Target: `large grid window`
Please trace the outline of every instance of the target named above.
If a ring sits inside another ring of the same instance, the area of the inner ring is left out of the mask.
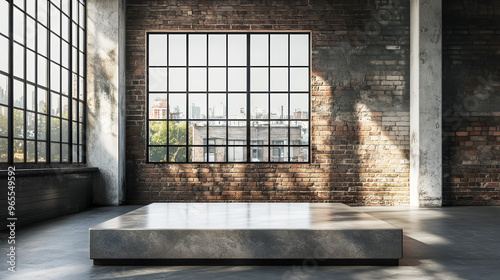
[[[84,161],[85,101],[85,36],[85,1],[77,0],[0,0],[0,48],[2,52],[0,59],[0,162],[17,163],[67,163]]]
[[[149,33],[147,41],[148,51],[147,59],[148,79],[148,162],[309,162],[310,96],[310,33]]]

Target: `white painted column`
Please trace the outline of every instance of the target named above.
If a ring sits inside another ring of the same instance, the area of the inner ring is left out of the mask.
[[[87,119],[87,161],[89,166],[99,167],[100,173],[93,190],[93,200],[95,204],[106,205],[117,205],[125,200],[125,70],[125,33],[126,5],[125,0],[87,0]]]
[[[410,205],[418,207],[441,207],[442,201],[442,94],[442,0],[411,0],[410,13],[411,13],[410,26],[410,139]]]

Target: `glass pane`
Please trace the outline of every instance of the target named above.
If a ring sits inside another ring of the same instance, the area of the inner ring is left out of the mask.
[[[75,46],[75,51],[78,46],[78,28],[76,24],[72,23],[72,41],[71,43],[74,48]],[[74,61],[76,61],[75,59]],[[74,64],[76,64],[75,62]]]
[[[14,0],[14,4],[22,10],[24,10],[24,0]]]
[[[262,145],[266,145],[268,144],[269,134],[269,124],[268,122],[260,121],[252,121],[250,130],[251,144]]]
[[[149,161],[152,162],[167,162],[167,147],[150,147],[149,150]]]
[[[61,0],[51,0],[51,1],[55,7],[56,7],[60,8]]]
[[[0,70],[8,73],[9,71],[9,58],[10,56],[8,55],[9,45],[9,40],[6,38],[2,36],[0,36],[0,49],[7,53],[4,53],[6,54],[0,56]]]
[[[41,56],[38,56],[37,59],[38,59],[37,72],[37,83],[42,86],[47,86],[47,60]]]
[[[38,112],[43,113],[47,113],[47,93],[45,90],[38,88],[38,98],[37,107]]]
[[[164,68],[149,68],[149,91],[168,91],[167,84],[168,69]]]
[[[211,162],[225,162],[226,160],[226,147],[219,147],[215,146],[217,147],[208,147],[209,154],[208,157],[208,161]]]
[[[84,131],[85,131],[84,127],[82,123],[79,123],[78,127],[79,133],[78,132],[79,144],[84,143],[83,139],[84,135]]]
[[[281,121],[277,122],[272,122],[271,125],[271,144],[274,145],[287,145],[288,143],[288,121]]]
[[[71,15],[73,22],[74,20],[77,24],[79,22],[78,17],[78,4],[77,0],[72,0],[72,15]]]
[[[288,34],[270,34],[270,54],[271,66],[288,66]]]
[[[168,123],[164,121],[150,121],[149,124],[149,144],[152,145],[166,145],[167,143],[167,132],[168,126],[167,128]]]
[[[149,118],[152,119],[167,119],[168,117],[168,98],[167,94],[149,94]]]
[[[49,64],[51,65],[50,74],[50,79],[51,83],[50,84],[51,89],[57,92],[60,92],[61,85],[60,81],[61,75],[61,67],[56,64],[52,62]]]
[[[62,150],[61,161],[64,162],[68,162],[69,158],[69,148],[68,144],[62,144]]]
[[[249,116],[253,119],[267,119],[268,117],[268,94],[251,94],[250,102],[251,110],[251,116]]]
[[[209,68],[209,91],[226,91],[226,69],[224,68]]]
[[[268,35],[258,34],[251,34],[250,37],[250,60],[251,66],[268,66],[268,54],[269,56],[268,49]]]
[[[37,142],[37,152],[38,162],[46,162],[46,143],[44,142]]]
[[[289,116],[293,119],[308,119],[309,113],[309,95],[307,94],[290,94],[290,110],[291,116]]]
[[[63,96],[61,98],[62,105],[61,103],[62,109],[62,118],[64,118],[68,119],[69,117],[69,109],[68,98]]]
[[[209,37],[209,65],[212,66],[225,66],[226,64],[226,35],[224,34],[210,34]]]
[[[270,118],[273,119],[288,119],[288,95],[286,94],[271,94],[271,111]]]
[[[271,91],[279,91],[284,92],[288,91],[288,68],[272,68],[270,73],[271,87]]]
[[[74,163],[78,162],[78,147],[75,145],[73,145],[72,150],[72,162]]]
[[[169,103],[169,117],[172,119],[185,119],[187,115],[186,112],[186,94],[170,94],[169,97],[170,98]]]
[[[26,46],[31,49],[34,50],[35,50],[36,42],[36,24],[35,20],[34,20],[29,17],[27,17],[26,22]],[[29,2],[33,2],[31,1],[26,1]]]
[[[14,140],[14,162],[24,162],[24,141],[22,140]]]
[[[29,139],[35,139],[35,124],[36,122],[35,113],[27,112],[26,115],[26,138]]]
[[[13,74],[18,77],[23,78],[24,78],[24,48],[15,42],[14,44],[13,61],[14,65]]]
[[[72,102],[72,120],[74,121],[78,121],[78,105],[77,101],[73,99]]]
[[[8,77],[4,75],[0,74],[0,104],[4,104],[6,105],[10,104],[7,102],[9,101],[8,97],[9,93],[8,86],[9,85],[8,81]]]
[[[50,35],[50,59],[55,62],[58,63],[60,63],[61,40],[55,34],[51,32]]]
[[[253,91],[268,91],[268,68],[251,68],[250,79],[250,90]]]
[[[85,66],[84,56],[82,52],[79,52],[79,75],[81,76],[85,76],[84,66]]]
[[[190,68],[189,71],[189,91],[206,91],[207,89],[207,69],[205,68]]]
[[[83,100],[85,91],[84,83],[84,79],[81,77],[79,77],[79,100]]]
[[[245,162],[246,160],[246,147],[241,147],[235,146],[237,147],[231,146],[230,146],[226,149],[228,149],[228,162]]]
[[[84,147],[83,145],[79,145],[78,147],[79,151],[79,157],[78,161],[81,162],[85,161],[84,160],[84,155],[85,157],[84,151]]]
[[[24,111],[22,110],[14,109],[14,137],[20,138],[24,138]]]
[[[189,34],[189,66],[207,66],[207,36],[203,34],[204,35],[196,34]]]
[[[307,162],[309,157],[309,151],[308,147],[290,147],[290,161],[293,162]]]
[[[268,147],[262,147],[252,146],[251,149],[251,162],[266,162],[270,161],[268,159],[269,151]]]
[[[306,34],[290,34],[290,66],[309,66],[309,39],[308,41],[309,36]]]
[[[58,9],[53,5],[50,5],[50,27],[51,31],[56,33],[58,36],[60,33],[60,13]]]
[[[167,144],[174,145],[185,145],[186,143],[186,133],[187,135],[186,126],[186,122],[184,121],[170,121],[169,124],[169,143]]]
[[[61,149],[60,144],[55,143],[51,143],[51,158],[50,156],[51,162],[60,162],[61,160],[60,147]]]
[[[271,162],[288,162],[288,147],[271,147]]]
[[[247,137],[246,136],[247,130],[246,121],[231,121],[229,122],[228,133],[228,137],[229,145],[246,145],[246,141]]]
[[[189,147],[189,162],[206,162],[207,160],[205,156],[206,147]]]
[[[9,36],[9,5],[8,1],[0,1],[0,33],[5,34],[3,35]],[[7,48],[3,49],[6,50]]]
[[[79,102],[79,110],[78,108],[79,112],[78,110],[79,114],[79,121],[82,122],[84,121],[84,111],[83,102]]]
[[[24,25],[25,21],[25,17],[23,12],[16,8],[14,8],[13,23],[13,30],[14,34],[13,35],[14,40],[20,43],[20,44],[24,44],[24,30],[25,26]]]
[[[169,65],[172,66],[186,66],[186,35],[182,34],[170,34],[169,37]]]
[[[69,37],[70,37],[69,31],[71,26],[69,19],[67,16],[63,15],[62,17],[62,21],[61,25],[62,29],[61,36],[63,40],[69,41]]]
[[[209,144],[221,145],[225,145],[226,143],[226,126],[227,122],[223,121],[210,121],[209,124]]]
[[[185,147],[169,147],[169,162],[186,162],[187,160],[187,156],[186,154],[187,152]]]
[[[61,140],[61,136],[60,127],[61,129],[60,119],[52,117],[51,120],[51,132],[50,137],[51,135],[51,141],[60,142]]]
[[[63,67],[68,68],[69,68],[69,59],[70,53],[69,44],[63,41],[62,42],[61,50],[62,54],[62,61],[61,63]],[[76,61],[75,62],[76,64]]]
[[[77,98],[78,98],[78,76],[74,73],[72,73],[72,79],[71,83],[72,89],[72,97]]]
[[[27,50],[26,55],[26,70],[27,74],[26,79],[34,83],[35,81],[35,69],[36,71],[35,62],[36,57],[35,53],[29,50]]]
[[[69,122],[66,120],[62,120],[61,125],[62,130],[61,135],[62,133],[61,138],[62,139],[61,142],[69,143]]]
[[[229,68],[228,71],[228,91],[241,91],[245,92],[247,89],[247,73],[246,68]]]
[[[307,121],[292,121],[290,125],[290,144],[295,145],[308,145],[309,143],[309,122]]]
[[[7,137],[8,135],[8,107],[2,106],[0,106],[0,136],[4,136]]]
[[[82,51],[84,50],[84,42],[85,44],[84,36],[84,32],[82,28],[78,28],[79,40],[78,39],[79,45],[79,50]]]
[[[63,68],[60,69],[62,70],[61,77],[61,82],[62,84],[61,89],[61,93],[65,95],[68,95],[69,89],[69,83],[71,78],[69,75],[69,71]]]
[[[226,95],[224,94],[209,94],[209,118],[213,119],[226,118]]]
[[[83,3],[79,3],[79,22],[81,26],[83,26],[85,21],[85,9],[83,5],[81,4]]]
[[[77,122],[73,122],[72,129],[72,142],[73,144],[77,144],[78,142],[78,124]],[[75,156],[74,159],[77,159]]]
[[[36,109],[36,98],[35,100],[36,94],[35,87],[31,85],[28,84],[27,87],[26,92],[26,96],[27,102],[26,100],[27,110],[35,111]]]
[[[37,26],[37,40],[38,38],[37,45],[37,52],[42,55],[46,56],[47,54],[47,29],[41,25],[39,23]]]
[[[307,68],[291,68],[290,71],[290,91],[305,91],[303,92],[309,91],[309,69]]]
[[[7,162],[8,160],[8,139],[4,138],[0,138],[0,162]]]
[[[167,35],[155,34],[150,34],[149,37],[148,53],[149,65],[152,66],[167,66],[167,39],[168,39]]]
[[[47,25],[47,1],[45,0],[37,0],[38,6],[37,10],[38,16],[37,20],[45,25]]]
[[[186,91],[186,68],[169,68],[169,76],[170,74],[169,81],[169,91]]]
[[[207,117],[207,95],[205,94],[190,94],[189,97],[189,118],[192,119],[206,119]]]
[[[60,116],[61,111],[60,110],[60,96],[59,94],[51,93],[51,106],[50,104],[51,115],[56,116]]]
[[[61,3],[61,8],[63,12],[67,15],[70,15],[69,10],[70,4],[70,0],[62,0]]]
[[[35,141],[27,141],[26,154],[26,161],[29,162],[35,162],[36,157],[35,156]]]
[[[247,35],[234,34],[234,35],[228,34],[228,66],[247,66]]]
[[[207,130],[207,122],[203,121],[193,121],[189,122],[189,142],[187,142],[191,145],[201,145],[205,144],[204,141],[206,140]]]
[[[47,117],[44,115],[39,115],[37,116],[38,120],[37,129],[37,134],[38,140],[46,140],[47,136],[46,132],[47,130]]]
[[[246,117],[247,108],[246,103],[247,103],[246,94],[228,94],[228,118],[231,119],[245,119]]]
[[[14,80],[14,102],[14,106],[20,108],[24,108],[24,83],[20,81],[16,80]]]

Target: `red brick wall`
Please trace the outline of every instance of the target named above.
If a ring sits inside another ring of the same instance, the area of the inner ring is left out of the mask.
[[[356,1],[193,1],[127,1],[127,8],[127,187],[127,203],[167,201],[308,201],[341,202],[353,205],[390,205],[409,204],[409,9],[407,1],[360,0]],[[312,61],[311,164],[146,164],[146,139],[145,34],[151,30],[312,30]]]

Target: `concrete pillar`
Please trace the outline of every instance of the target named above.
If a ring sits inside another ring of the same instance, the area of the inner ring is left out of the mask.
[[[410,205],[418,207],[440,207],[442,203],[442,84],[442,0],[411,0],[410,39],[410,142]]]
[[[87,137],[87,161],[89,166],[99,167],[100,173],[93,191],[93,203],[103,205],[117,205],[125,200],[125,66],[125,31],[126,5],[125,0],[87,0],[87,7]]]

